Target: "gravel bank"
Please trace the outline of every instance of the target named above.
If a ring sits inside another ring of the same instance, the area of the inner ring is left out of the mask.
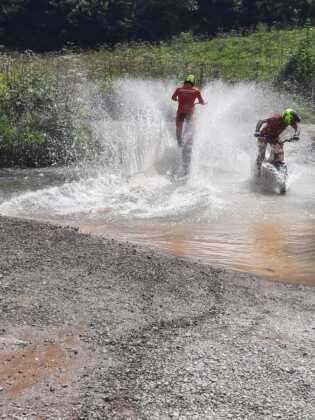
[[[133,245],[81,234],[72,229],[0,217],[0,411],[3,419],[253,419],[315,419],[315,289],[307,286],[278,284],[249,275],[231,272]]]

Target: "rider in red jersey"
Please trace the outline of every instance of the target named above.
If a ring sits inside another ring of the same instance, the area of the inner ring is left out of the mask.
[[[258,174],[260,174],[261,163],[265,160],[266,149],[268,143],[275,144],[279,142],[279,138],[282,132],[290,125],[295,131],[295,135],[298,139],[299,133],[298,124],[301,120],[298,114],[292,109],[288,108],[282,114],[275,114],[270,118],[263,120],[258,121],[256,128],[256,131],[254,135],[258,138],[258,155],[256,161],[258,170]],[[279,147],[281,147],[281,160],[284,161],[283,145],[279,143]],[[264,124],[264,126],[261,130],[261,128]]]
[[[191,120],[194,112],[194,105],[197,98],[200,104],[205,105],[205,102],[199,90],[194,87],[195,83],[195,79],[194,75],[190,74],[186,78],[182,87],[177,88],[172,97],[172,101],[178,101],[178,108],[176,118],[176,136],[179,147],[182,145],[182,134],[183,124],[185,119],[189,121]]]

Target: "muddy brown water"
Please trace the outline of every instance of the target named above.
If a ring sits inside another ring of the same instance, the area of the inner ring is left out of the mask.
[[[78,227],[81,232],[102,235],[124,241],[131,241],[143,245],[156,247],[179,256],[198,258],[207,263],[228,268],[242,272],[249,272],[269,277],[277,281],[308,284],[315,284],[315,194],[313,185],[303,185],[304,181],[300,179],[285,196],[260,194],[254,191],[245,183],[240,190],[233,191],[233,184],[230,189],[233,212],[226,210],[212,218],[202,218],[174,216],[170,217],[139,218],[117,216],[114,208],[99,208],[93,212],[68,215],[56,215],[42,212],[35,215],[30,209],[15,211],[5,210],[7,216],[21,217]],[[38,171],[29,171],[27,177],[22,170],[23,178],[1,175],[2,186],[6,181],[7,191],[10,187],[17,189],[17,185],[24,189],[23,181],[32,184],[31,178],[41,179],[42,184],[33,186],[39,198],[45,183],[51,185],[52,174],[50,170],[39,178]],[[59,171],[59,177],[55,177],[56,185],[64,185]],[[15,194],[19,197],[20,192],[16,190]],[[304,190],[299,190],[303,186]]]
[[[161,222],[148,222],[142,221],[130,223],[126,222],[110,223],[99,221],[84,221],[73,224],[78,226],[81,232],[110,236],[119,240],[127,240],[150,246],[154,246],[179,256],[200,258],[202,261],[221,266],[242,272],[249,272],[269,277],[281,281],[286,281],[294,283],[315,284],[315,222],[302,220],[293,225],[287,221],[278,222],[266,221],[249,222],[240,220],[231,224],[227,223],[197,224],[177,223],[173,225]]]

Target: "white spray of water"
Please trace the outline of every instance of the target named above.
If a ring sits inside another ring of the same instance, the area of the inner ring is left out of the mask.
[[[123,80],[115,81],[114,89],[116,93],[108,103],[98,107],[97,112],[98,118],[91,122],[96,137],[102,141],[104,152],[94,163],[90,163],[80,180],[63,185],[21,194],[2,204],[0,210],[1,214],[41,216],[92,214],[102,208],[110,209],[115,215],[138,217],[163,217],[198,214],[201,210],[212,216],[231,204],[223,185],[232,178],[242,182],[250,177],[250,167],[255,157],[256,149],[255,142],[252,136],[257,120],[279,110],[284,106],[276,95],[254,84],[229,85],[222,82],[215,82],[207,85],[203,93],[209,104],[196,110],[196,130],[194,142],[190,176],[185,184],[174,183],[169,175],[180,162],[175,139],[175,121],[176,104],[172,104],[170,97],[175,87],[174,81]],[[88,103],[90,86],[80,92],[82,100]]]

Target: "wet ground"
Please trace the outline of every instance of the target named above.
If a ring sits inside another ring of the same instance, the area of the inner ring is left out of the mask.
[[[155,246],[179,256],[199,258],[213,265],[228,267],[241,272],[250,272],[269,277],[281,281],[310,284],[315,284],[315,222],[305,221],[296,222],[291,226],[290,222],[283,221],[276,223],[264,220],[256,223],[247,223],[243,221],[225,222],[223,226],[217,222],[213,224],[197,224],[177,223],[173,226],[167,223],[141,221],[130,226],[128,222],[120,222],[116,224],[89,221],[80,223],[72,223],[83,232],[105,235],[122,240],[129,240],[148,246]]]

